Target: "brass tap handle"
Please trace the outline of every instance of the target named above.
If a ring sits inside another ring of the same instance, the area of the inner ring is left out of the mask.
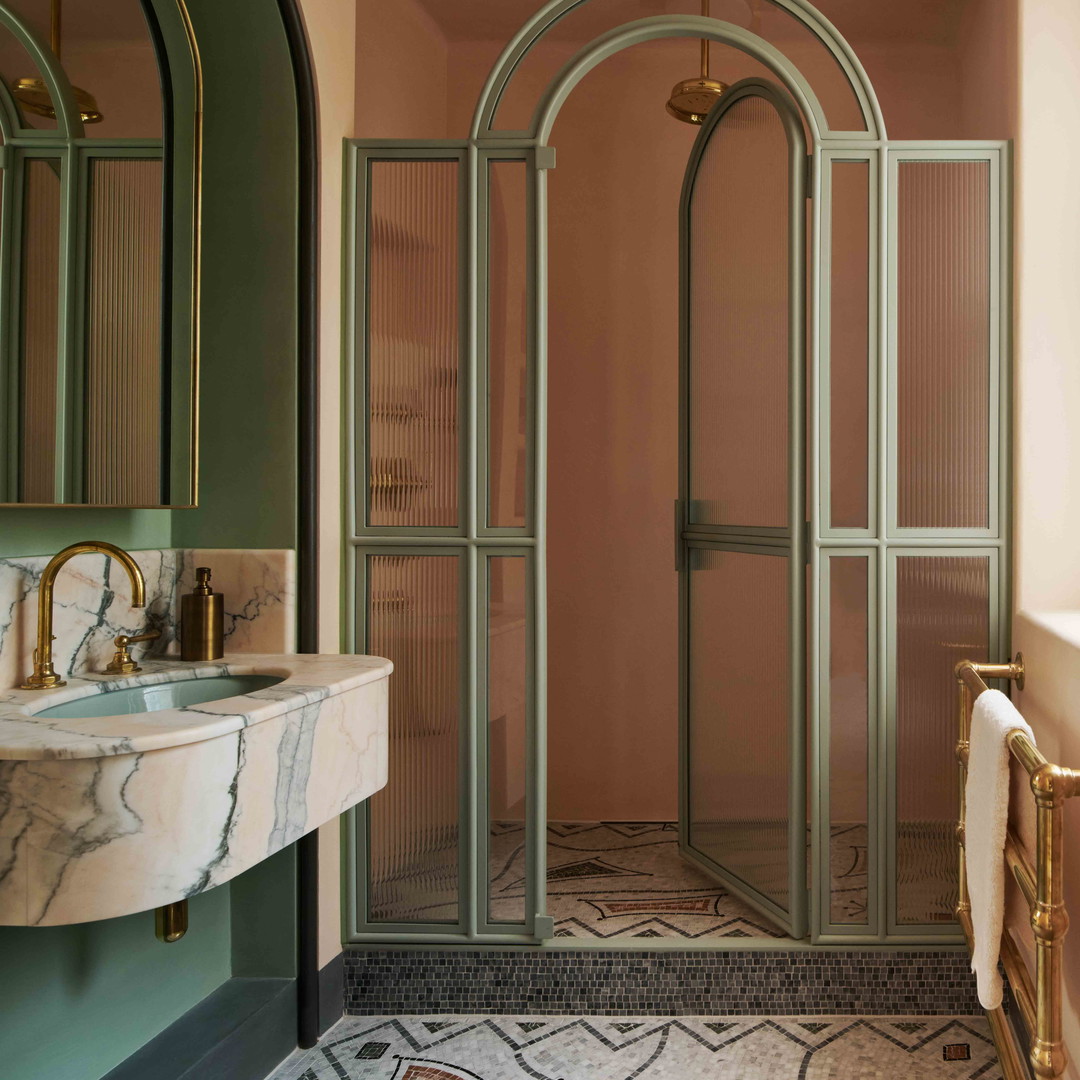
[[[143,669],[130,657],[129,646],[134,643],[151,640],[160,637],[160,631],[154,630],[138,635],[118,635],[114,640],[117,649],[111,662],[107,665],[105,672],[109,674],[135,674]]]

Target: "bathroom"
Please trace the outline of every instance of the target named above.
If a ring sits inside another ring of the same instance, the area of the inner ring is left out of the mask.
[[[956,662],[1025,660],[1026,679],[995,669],[1052,762],[1079,763],[1075,469],[1077,225],[1071,131],[1080,24],[1070,0],[819,0],[618,0],[105,0],[5,0],[0,5],[4,188],[0,189],[0,300],[6,457],[0,513],[0,695],[15,705],[0,769],[0,879],[39,878],[24,907],[0,903],[0,1076],[27,1078],[685,1076],[1020,1076],[1002,1048],[1012,1035],[980,1007],[956,908]],[[77,703],[106,687],[203,685],[220,676],[252,700],[199,696],[181,708],[232,718],[192,735],[163,730],[132,754],[121,715],[104,730]],[[699,282],[754,299],[748,360],[776,359],[772,383],[751,364],[709,384],[694,332],[727,334],[692,302]],[[1053,941],[1060,1009],[1053,1059],[1038,1076],[1078,1076],[1080,944]],[[676,84],[701,78],[704,38],[710,77],[737,89],[700,125],[666,110]],[[223,597],[223,643],[190,662],[200,566]],[[750,102],[768,105],[774,141],[710,173]],[[86,760],[123,767],[114,802],[72,797]],[[1023,895],[1010,886],[1006,916],[1027,966],[1037,966]],[[779,506],[775,519],[723,525],[712,501]],[[1035,806],[1015,776],[1013,824],[1035,854]],[[697,740],[702,691],[728,707],[729,727]],[[954,186],[902,187],[927,162],[960,167]],[[81,553],[46,572],[51,557],[87,540],[120,549]],[[920,506],[961,515],[902,530]],[[35,76],[61,116],[32,112]],[[701,401],[723,416],[694,441]],[[123,552],[144,577],[144,608],[136,600]],[[43,767],[67,801],[46,809]],[[704,178],[716,206],[681,196]],[[904,335],[915,331],[914,365],[904,382]],[[1078,876],[1065,844],[1063,873],[1067,900]],[[42,643],[66,686],[48,685]],[[51,632],[38,598],[54,583]],[[576,64],[603,37],[605,56]],[[1066,838],[1080,822],[1064,801]]]

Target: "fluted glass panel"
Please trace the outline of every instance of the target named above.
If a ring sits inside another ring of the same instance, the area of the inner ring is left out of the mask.
[[[789,906],[788,849],[790,762],[789,598],[787,558],[723,550],[691,549],[689,584],[688,726],[690,845],[782,907]]]
[[[459,167],[456,161],[385,161],[371,164],[368,269],[369,524],[376,526],[455,526],[458,521],[458,457],[460,348],[459,283]]]
[[[521,527],[525,525],[527,450],[527,349],[528,333],[526,181],[524,161],[493,162],[489,168],[489,377],[488,400],[489,499],[488,524],[493,527]]]
[[[735,103],[719,123],[703,155],[690,204],[689,398],[690,402],[690,521],[695,524],[785,527],[788,518],[789,370],[789,151],[783,124],[771,103],[750,96]]]
[[[900,556],[896,570],[896,864],[896,910],[899,923],[951,922],[957,897],[955,827],[958,793],[954,750],[956,737],[954,665],[963,658],[982,662],[988,659],[990,567],[989,556]]]
[[[85,393],[86,397],[86,501],[93,503],[152,504],[161,502],[162,391],[161,317],[162,161],[147,159],[90,160],[90,211],[88,253]]]
[[[22,255],[21,338],[21,501],[53,503],[63,494],[56,491],[57,398],[58,384],[61,160],[57,159],[28,158],[24,170]]]
[[[389,777],[387,786],[370,799],[369,917],[373,921],[450,923],[458,919],[459,785],[459,748],[461,713],[460,560],[457,556],[380,555],[368,557],[368,652],[391,659],[396,669],[390,682]]]
[[[830,402],[830,522],[833,528],[868,528],[868,461],[870,281],[869,270],[869,163],[865,161],[835,162],[832,167],[831,270],[829,338]]]
[[[900,527],[943,528],[986,528],[989,524],[990,343],[991,316],[990,259],[990,167],[987,161],[902,161],[898,167],[897,312],[897,522]]]
[[[869,737],[868,600],[868,560],[864,557],[851,556],[829,558],[829,734],[830,875],[831,881],[830,922],[841,924],[867,924],[868,846],[868,741]]]
[[[524,556],[500,556],[488,558],[488,701],[488,791],[490,832],[488,858],[490,888],[489,917],[493,923],[521,923],[525,921],[526,879],[525,871],[527,762],[527,565]]]

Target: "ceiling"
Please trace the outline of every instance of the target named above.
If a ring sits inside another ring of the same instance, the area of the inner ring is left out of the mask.
[[[964,10],[973,0],[832,0],[819,0],[817,7],[853,45],[869,42],[955,44]],[[545,0],[418,0],[449,40],[507,41],[534,14],[544,6]],[[613,26],[639,18],[670,13],[701,13],[697,0],[593,0],[584,8],[574,12],[554,28],[553,35],[567,40],[586,41]],[[755,16],[769,20],[778,30],[787,19],[765,0],[712,0],[711,15],[749,28]],[[978,3],[995,3],[999,0],[974,0]]]

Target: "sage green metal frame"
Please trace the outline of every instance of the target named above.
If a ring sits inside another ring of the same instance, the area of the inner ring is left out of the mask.
[[[997,568],[991,603],[992,651],[1007,650],[1009,519],[1009,145],[1002,143],[889,143],[874,90],[850,47],[806,0],[769,0],[798,18],[826,45],[853,86],[866,123],[866,131],[833,131],[810,83],[774,46],[739,26],[690,15],[641,19],[599,36],[568,61],[541,96],[528,131],[493,129],[497,105],[524,57],[565,14],[591,0],[552,0],[508,44],[483,88],[468,141],[358,140],[346,143],[345,451],[347,546],[345,562],[346,650],[365,647],[364,601],[358,564],[364,555],[395,550],[416,554],[458,553],[465,561],[467,597],[462,632],[468,667],[464,711],[461,889],[462,917],[456,926],[371,923],[366,912],[364,809],[348,815],[345,936],[350,942],[468,942],[476,944],[535,943],[552,937],[552,920],[544,914],[546,786],[546,466],[547,169],[555,166],[555,151],[547,145],[559,108],[586,73],[619,50],[661,37],[707,38],[741,49],[765,64],[795,102],[811,137],[807,193],[811,200],[809,286],[811,318],[807,379],[808,475],[807,553],[810,566],[807,631],[810,811],[815,883],[810,896],[809,931],[814,944],[951,945],[962,942],[957,927],[897,925],[889,905],[895,873],[895,792],[887,781],[894,750],[891,569],[898,554],[988,554]],[[996,531],[974,535],[889,529],[894,432],[886,402],[894,359],[888,328],[894,295],[895,162],[913,156],[953,158],[984,155],[999,178],[995,280],[1000,281],[992,454],[998,473]],[[462,239],[465,423],[459,503],[463,516],[455,529],[373,530],[356,517],[367,479],[361,388],[365,366],[363,326],[363,226],[367,160],[425,160],[434,156],[460,160],[467,198]],[[533,617],[529,647],[532,711],[529,721],[529,902],[525,924],[514,928],[487,923],[482,909],[486,806],[483,587],[482,560],[494,553],[526,556],[531,564]],[[492,529],[486,522],[486,161],[523,160],[528,174],[529,293],[529,515],[525,529]],[[868,558],[871,693],[868,767],[871,911],[865,926],[829,923],[828,814],[828,568],[831,558]],[[867,529],[833,528],[830,522],[828,372],[832,186],[831,166],[834,161],[866,161],[869,175],[869,477]],[[602,941],[603,946],[686,948],[683,941]],[[776,942],[738,940],[738,947],[776,948]],[[757,534],[753,544],[769,546],[770,540]]]
[[[359,289],[350,292],[346,331],[347,460],[355,465],[347,495],[353,557],[347,560],[347,597],[366,597],[363,564],[371,554],[400,554],[432,557],[454,555],[462,560],[462,688],[459,827],[459,919],[454,926],[435,923],[390,924],[370,919],[366,882],[369,822],[366,806],[350,815],[346,841],[352,868],[346,876],[347,936],[356,942],[404,935],[410,941],[470,940],[522,944],[553,935],[550,919],[543,915],[546,848],[538,839],[537,823],[546,820],[546,743],[543,730],[545,649],[544,568],[540,477],[532,475],[527,483],[528,501],[525,527],[492,527],[488,507],[487,374],[488,370],[487,291],[488,238],[486,220],[491,162],[519,161],[527,176],[529,281],[537,290],[529,309],[527,391],[531,474],[542,471],[544,440],[537,413],[544,396],[541,365],[537,361],[542,339],[535,312],[542,305],[538,197],[551,156],[530,146],[501,146],[488,150],[460,142],[433,141],[422,145],[385,142],[351,142],[347,149],[346,224],[351,282],[365,281],[371,164],[380,161],[457,161],[460,202],[460,412],[458,492],[459,521],[454,527],[426,528],[369,525],[366,384],[369,370],[364,293]],[[488,869],[487,620],[488,559],[495,557],[524,557],[530,586],[527,636],[526,797],[526,898],[524,918],[520,923],[495,923],[488,916]],[[345,645],[351,651],[367,647],[366,603],[353,603]]]
[[[1009,646],[1010,580],[1010,443],[1011,219],[1010,144],[1003,142],[927,142],[891,141],[874,146],[842,145],[819,153],[815,177],[817,242],[813,247],[817,357],[813,365],[809,411],[817,430],[812,440],[811,580],[819,584],[811,595],[810,684],[811,688],[811,790],[817,793],[811,828],[817,886],[812,893],[811,925],[815,942],[832,944],[962,943],[963,937],[956,923],[898,923],[895,909],[897,868],[895,763],[897,741],[895,560],[906,555],[939,556],[985,555],[992,560],[988,609],[991,658],[1007,655]],[[900,529],[895,525],[896,447],[897,167],[904,160],[987,160],[991,185],[991,313],[989,478],[990,508],[988,529]],[[866,556],[869,560],[870,689],[868,859],[869,905],[866,925],[830,922],[829,811],[829,563],[832,558]],[[869,327],[868,526],[864,530],[831,526],[829,322],[833,162],[864,161],[869,162]]]
[[[702,125],[687,165],[680,208],[680,485],[677,564],[680,572],[679,661],[679,844],[683,855],[698,864],[798,939],[806,935],[808,909],[805,864],[806,818],[805,524],[805,429],[806,313],[805,220],[807,156],[800,115],[793,101],[778,87],[759,79],[746,79],[729,88]],[[702,158],[732,105],[751,97],[765,101],[776,111],[785,131],[788,153],[789,274],[788,437],[788,526],[782,529],[735,525],[703,525],[692,521],[691,396],[693,392],[692,335],[692,200]],[[693,550],[733,551],[788,559],[789,640],[787,658],[777,658],[777,672],[789,671],[788,888],[789,906],[785,909],[693,844],[691,825],[691,620]]]
[[[164,159],[162,139],[87,137],[69,80],[54,53],[13,11],[0,1],[0,24],[24,47],[43,78],[57,112],[56,128],[28,128],[11,90],[0,76],[0,168],[3,178],[0,212],[0,351],[0,439],[7,463],[0,471],[0,506],[81,504],[84,497],[84,396],[83,373],[87,278],[87,235],[90,213],[90,161],[104,159]],[[20,379],[23,227],[22,198],[26,163],[37,158],[58,162],[60,186],[56,420],[57,446],[53,504],[31,504],[19,501],[21,448]],[[177,139],[173,165],[173,200],[164,212],[172,214],[173,257],[167,271],[173,324],[162,331],[173,357],[190,357],[170,392],[172,430],[191,432],[187,439],[174,440],[172,463],[175,486],[190,493],[188,499],[168,505],[195,506],[198,333],[196,322],[198,278],[197,261],[199,220],[201,95],[198,58],[182,0],[154,5],[169,53],[172,96],[178,116],[191,118],[191,139]]]

